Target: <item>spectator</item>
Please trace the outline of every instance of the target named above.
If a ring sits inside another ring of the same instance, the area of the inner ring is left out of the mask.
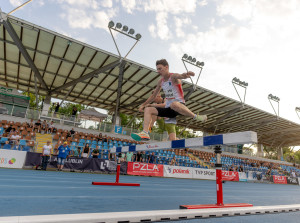
[[[46,171],[48,163],[52,153],[52,145],[49,144],[52,143],[48,140],[46,145],[43,146],[42,157],[42,170],[45,170]]]
[[[19,140],[16,140],[15,143],[15,147],[14,145],[13,150],[21,150],[19,143]]]
[[[55,129],[54,123],[52,120],[48,128],[48,133],[55,133],[56,131],[56,127]]]
[[[6,128],[5,132],[7,133],[11,133],[15,131],[15,128],[13,128],[10,126],[7,128]]]
[[[32,118],[30,123],[28,123],[27,127],[30,128],[34,128],[34,122]]]
[[[77,112],[77,107],[75,106],[73,106],[72,115],[72,117],[71,117],[73,121],[75,120]]]
[[[156,158],[154,154],[154,152],[151,152],[153,153],[149,156],[148,161],[148,163],[155,163]]]
[[[62,171],[66,158],[68,157],[70,152],[70,148],[68,146],[68,142],[64,142],[62,146],[61,144],[58,148],[58,155],[57,164],[58,168],[57,171]]]
[[[174,165],[172,166],[177,165],[178,165],[176,160],[175,155],[170,162],[170,165]]]
[[[238,171],[239,172],[244,172],[243,166],[241,165],[240,164]]]
[[[132,162],[133,160],[132,161],[133,155],[133,153],[131,152],[127,152],[125,158],[126,161],[128,162]]]
[[[141,154],[141,153],[139,150],[136,155],[136,157],[135,161],[137,162],[141,162],[141,157],[142,159]]]
[[[48,132],[48,124],[46,120],[44,120],[41,124],[41,130],[45,131],[43,132],[46,133]]]
[[[41,130],[41,120],[39,119],[34,125],[34,132],[36,129],[38,133],[39,132],[40,134]]]
[[[81,156],[83,158],[88,158],[90,151],[89,143],[88,145],[87,143],[83,149]]]
[[[31,150],[30,143],[31,142],[27,141],[26,146],[23,147],[22,151],[26,151],[30,152]]]
[[[145,151],[142,151],[141,155],[141,159],[140,162],[146,162],[146,156]]]
[[[73,136],[75,133],[75,131],[73,127],[70,131],[71,136]]]
[[[102,133],[99,133],[98,137],[98,141],[102,141]]]
[[[96,146],[96,147],[92,152],[92,158],[98,158],[99,154],[100,154],[99,147],[100,146]]]
[[[10,137],[10,143],[13,144],[14,144],[22,137],[16,133],[18,132],[13,131],[15,132],[12,132],[12,135]]]
[[[106,135],[104,135],[103,139],[102,137],[102,142],[108,142]]]
[[[59,111],[60,105],[57,101],[55,108],[54,109],[54,114],[56,118]]]
[[[10,146],[9,141],[6,141],[3,147],[3,149],[11,149],[11,144]]]

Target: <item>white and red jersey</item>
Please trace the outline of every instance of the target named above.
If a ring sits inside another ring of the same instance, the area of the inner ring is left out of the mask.
[[[171,77],[173,74],[174,73],[170,73],[170,76],[168,80],[166,81],[162,78],[161,86],[164,92],[166,101],[166,108],[170,107],[171,103],[175,101],[182,102],[180,103],[185,103],[183,90],[182,89],[182,85],[180,84],[176,84],[172,83]]]

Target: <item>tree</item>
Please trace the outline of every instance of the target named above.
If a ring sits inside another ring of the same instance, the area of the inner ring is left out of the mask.
[[[32,93],[26,92],[22,92],[22,95],[29,97],[30,97],[29,106],[32,109],[41,109],[43,104],[43,102],[45,98],[45,96],[38,96],[38,105],[36,105],[36,95]]]
[[[61,106],[60,104],[59,113],[61,114],[68,115],[72,115],[72,111],[74,106],[77,107],[77,110],[79,114],[82,110],[87,109],[88,109],[88,106],[87,106],[80,104],[74,104],[70,102],[64,102]],[[52,103],[50,107],[50,111],[54,111],[56,104],[54,103]]]

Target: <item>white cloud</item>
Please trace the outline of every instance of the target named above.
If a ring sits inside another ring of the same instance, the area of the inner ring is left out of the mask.
[[[127,13],[132,14],[132,13],[136,6],[136,1],[134,0],[121,0],[121,3],[123,7],[124,7],[127,12]]]
[[[157,24],[156,25],[156,29],[155,29],[157,33],[156,35],[161,39],[163,40],[167,40],[171,38],[170,32],[167,23],[168,14],[164,12],[158,12],[156,16],[156,20]]]
[[[10,4],[15,7],[17,7],[23,4],[25,1],[21,0],[9,0]]]
[[[162,11],[173,14],[177,14],[185,12],[186,13],[191,13],[195,11],[196,7],[196,0],[184,0],[186,1],[178,0],[151,0],[147,1],[144,1],[143,3],[145,12],[151,11],[160,12]]]
[[[107,25],[110,20],[116,15],[117,9],[118,8],[112,9],[113,2],[110,0],[101,2],[93,0],[56,0],[61,4],[64,11],[60,16],[62,19],[66,19],[71,27],[72,28],[77,28],[88,29],[93,27],[98,28],[102,28],[107,30]]]
[[[253,8],[252,1],[250,0],[223,0],[223,1],[217,8],[217,12],[219,16],[230,15],[239,20],[241,20],[250,19],[252,14]]]
[[[174,17],[175,27],[176,27],[175,32],[176,30],[176,36],[179,37],[185,37],[186,34],[182,29],[184,25],[187,25],[191,23],[191,20],[188,18],[186,18]]]

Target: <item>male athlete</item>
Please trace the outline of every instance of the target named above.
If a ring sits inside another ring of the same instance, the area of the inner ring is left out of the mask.
[[[174,118],[180,114],[184,116],[191,117],[196,121],[200,121],[204,122],[208,119],[206,115],[199,115],[195,114],[187,108],[184,104],[185,103],[183,91],[181,83],[181,79],[186,79],[190,77],[196,75],[191,71],[182,74],[174,73],[169,73],[169,63],[164,59],[156,61],[156,66],[158,74],[162,77],[158,82],[156,88],[151,96],[139,107],[139,111],[142,112],[144,108],[144,126],[142,132],[137,134],[131,134],[132,138],[137,141],[146,140],[150,139],[148,132],[151,120],[151,116],[154,115],[161,117]],[[164,108],[154,107],[144,107],[155,99],[162,87],[166,98],[166,103]]]

